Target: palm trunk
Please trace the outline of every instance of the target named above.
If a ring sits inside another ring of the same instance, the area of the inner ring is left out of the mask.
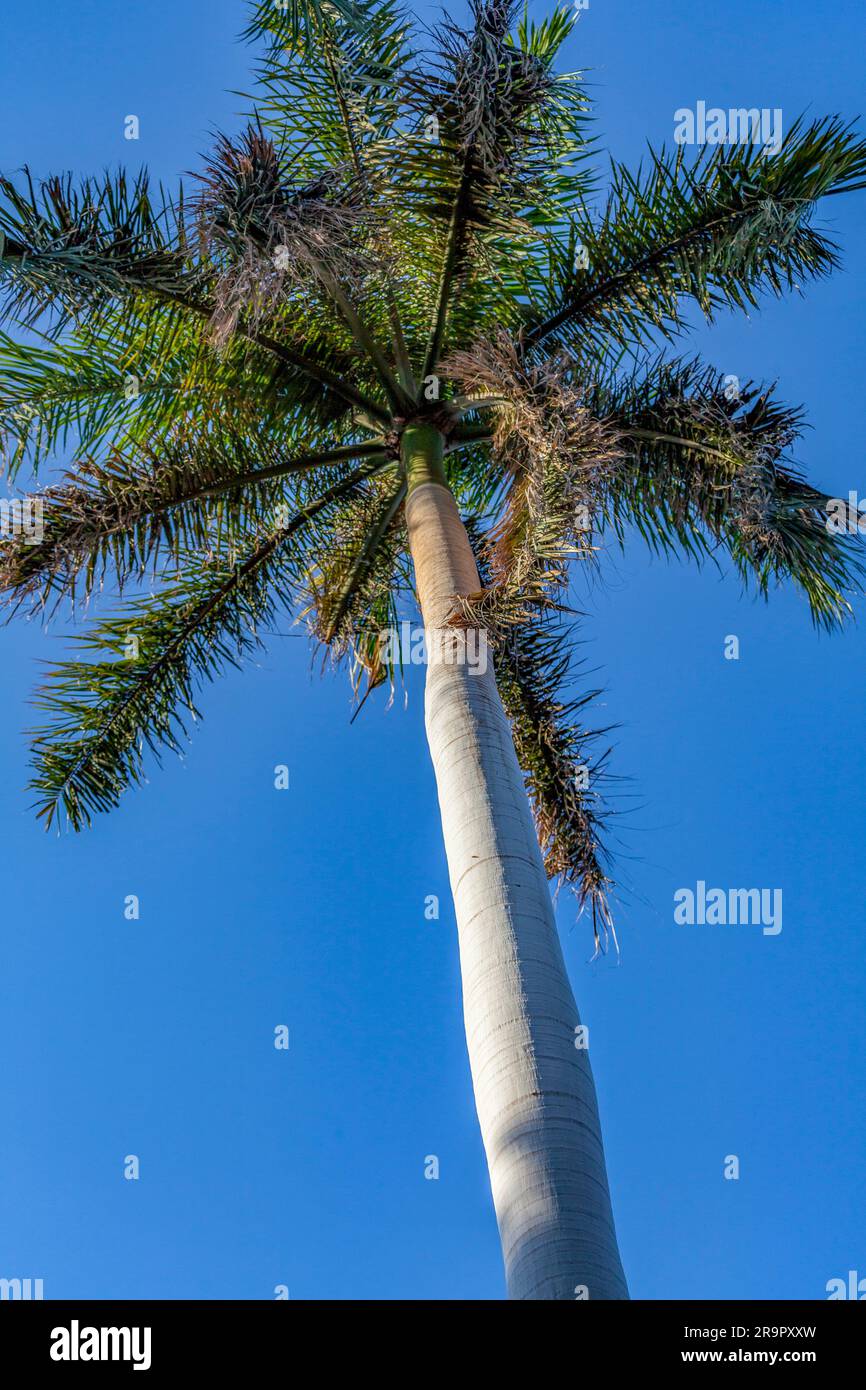
[[[453,595],[477,592],[480,582],[469,541],[442,469],[442,437],[426,424],[405,430],[403,456],[409,483],[406,517],[420,603],[429,636],[425,707],[426,729],[437,782],[442,824],[458,927],[465,1024],[474,1089],[503,1252],[510,1299],[626,1299],[628,1292],[616,1243],[594,1085],[586,1050],[576,1046],[579,1018],[564,963],[547,882],[522,775],[490,660],[483,674],[465,662],[448,660],[431,634],[441,631],[454,607]]]

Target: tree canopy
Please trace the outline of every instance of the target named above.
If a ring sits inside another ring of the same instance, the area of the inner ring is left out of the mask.
[[[455,602],[455,621],[486,626],[548,867],[606,919],[599,756],[584,723],[590,694],[570,694],[569,579],[577,565],[599,565],[603,546],[640,534],[655,551],[726,557],[761,594],[785,580],[800,588],[818,626],[841,623],[862,576],[854,539],[827,525],[827,496],[804,479],[790,454],[804,419],[760,382],[738,385],[680,347],[695,317],[749,309],[833,271],[839,250],[815,219],[818,202],[866,183],[866,144],[838,116],[792,123],[774,154],[755,143],[651,149],[637,171],[601,160],[583,75],[558,70],[558,56],[577,15],[560,7],[535,24],[510,0],[471,0],[469,22],[422,31],[393,0],[290,0],[253,5],[247,36],[257,47],[248,126],[220,138],[186,187],[155,188],[146,174],[0,176],[0,430],[8,479],[35,474],[43,513],[42,541],[7,535],[0,544],[0,580],[13,614],[112,592],[124,603],[78,636],[76,656],[53,669],[38,697],[46,721],[33,740],[35,808],[49,826],[61,811],[76,830],[143,778],[146,754],[181,748],[203,683],[262,643],[277,611],[306,615],[314,637],[348,662],[356,688],[376,689],[396,675],[379,639],[413,591],[402,509],[408,483],[399,445],[406,426],[426,421],[444,436],[445,476],[468,526],[484,588]],[[75,461],[46,482],[44,469],[65,451]]]

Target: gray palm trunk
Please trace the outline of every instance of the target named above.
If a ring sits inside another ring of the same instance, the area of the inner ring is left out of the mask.
[[[564,963],[547,881],[522,774],[492,668],[461,659],[459,642],[437,640],[454,609],[454,595],[475,593],[481,587],[469,540],[441,468],[442,439],[429,425],[407,429],[402,446],[409,480],[406,517],[419,597],[429,641],[425,713],[458,928],[465,1025],[474,1090],[503,1252],[510,1299],[627,1299],[628,1292],[616,1241],[595,1090],[587,1050],[580,1045],[580,1019]]]

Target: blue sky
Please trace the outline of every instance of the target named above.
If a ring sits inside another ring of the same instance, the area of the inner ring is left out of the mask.
[[[258,663],[208,689],[186,761],[173,760],[84,836],[45,836],[27,810],[25,737],[39,662],[58,658],[64,639],[30,624],[0,634],[0,805],[5,861],[0,968],[0,1276],[44,1278],[45,1297],[271,1298],[280,1283],[296,1298],[498,1298],[504,1293],[499,1250],[463,1042],[456,941],[417,671],[390,712],[373,699],[353,726],[346,678],[314,672],[304,640],[278,635]],[[584,595],[586,660],[605,689],[599,722],[617,724],[612,770],[625,779],[616,841],[622,955],[591,963],[591,936],[564,895],[557,908],[569,969],[591,1039],[620,1242],[633,1296],[648,1298],[824,1297],[827,1279],[866,1269],[862,1200],[864,1125],[862,836],[866,755],[859,723],[866,669],[863,621],[834,638],[816,635],[797,596],[779,591],[767,606],[743,594],[732,576],[651,561],[638,542],[604,558],[604,581]],[[143,162],[169,183],[196,165],[214,127],[235,127],[249,68],[240,4],[90,4],[18,7],[4,19],[0,168],[90,172],[120,161]],[[636,162],[646,140],[671,142],[674,110],[698,102],[856,116],[862,107],[866,16],[859,3],[696,6],[591,0],[566,50],[570,66],[591,70],[601,135],[609,152]],[[783,399],[807,403],[811,428],[797,451],[813,482],[838,496],[866,492],[861,423],[866,242],[862,195],[826,210],[846,254],[842,273],[754,319],[730,318],[695,339],[721,371],[778,381]],[[783,889],[783,932],[674,924],[673,892],[697,882]],[[141,117],[138,145],[122,138],[127,113]],[[125,1155],[140,1156],[140,1181],[123,1180]],[[725,1155],[740,1156],[740,1180],[723,1180]],[[289,765],[290,790],[274,790],[273,767]],[[739,636],[740,660],[723,659],[726,635]],[[441,897],[440,920],[424,919],[427,895]],[[440,1180],[424,1180],[427,1154],[439,1156]],[[290,1027],[289,1051],[272,1046],[278,1024]],[[127,895],[140,897],[140,920],[124,919]]]

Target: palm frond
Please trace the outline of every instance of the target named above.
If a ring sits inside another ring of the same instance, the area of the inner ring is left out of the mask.
[[[428,166],[423,187],[429,187],[428,213],[446,224],[438,287],[423,374],[429,375],[442,349],[452,301],[469,267],[472,248],[483,257],[484,240],[497,233],[514,236],[523,214],[533,211],[520,230],[531,241],[533,224],[542,225],[558,185],[555,166],[580,148],[576,133],[583,107],[574,80],[553,73],[554,39],[564,40],[570,26],[564,16],[542,36],[522,25],[517,36],[512,35],[518,7],[514,0],[470,0],[471,28],[464,30],[448,19],[437,31],[436,80],[432,85],[429,68],[413,85],[414,108],[422,129],[432,117],[436,124],[435,150],[421,143],[409,168],[418,176],[418,163]]]
[[[832,628],[852,611],[847,594],[862,587],[863,563],[855,538],[834,532],[827,519],[831,498],[807,484],[789,453],[803,429],[803,411],[777,402],[772,389],[744,382],[733,389],[729,378],[695,361],[659,362],[639,384],[630,383],[620,396],[605,391],[597,402],[620,432],[625,459],[605,496],[603,511],[621,541],[631,524],[655,550],[680,549],[696,560],[724,546],[744,581],[752,580],[766,597],[772,583],[791,581],[806,595],[814,622]]]
[[[499,518],[484,542],[493,591],[509,602],[522,598],[533,600],[567,581],[567,564],[574,556],[592,556],[591,519],[599,498],[620,464],[620,447],[616,432],[592,411],[585,386],[564,356],[528,364],[523,358],[518,343],[502,332],[494,340],[476,343],[470,350],[452,353],[441,368],[460,388],[469,407],[476,399],[486,404],[485,417],[490,418],[490,449],[505,494]]]
[[[324,554],[309,574],[307,584],[313,614],[312,631],[317,640],[328,646],[335,661],[348,661],[356,694],[362,677],[366,676],[369,691],[392,674],[382,633],[395,623],[395,595],[399,588],[398,574],[405,573],[406,540],[400,512],[406,493],[406,482],[383,477],[374,481],[333,519]]]
[[[254,0],[249,6],[250,18],[242,36],[249,41],[265,38],[276,48],[290,47],[301,42],[308,42],[316,36],[332,14],[347,22],[362,22],[365,6],[362,0]]]
[[[331,169],[352,167],[360,178],[367,176],[367,152],[392,136],[400,111],[400,86],[411,59],[411,20],[394,0],[357,0],[350,17],[344,19],[336,9],[322,9],[312,43],[301,35],[293,41],[271,42],[258,68],[254,100],[257,117],[277,136],[281,149],[291,152],[293,165],[302,171],[301,178],[311,183]]]
[[[6,293],[0,308],[3,317],[31,327],[48,315],[53,332],[59,332],[86,312],[96,312],[121,294],[137,288],[155,294],[188,295],[200,292],[209,270],[195,259],[185,237],[183,190],[172,203],[160,187],[154,198],[146,171],[131,179],[123,172],[77,183],[68,175],[35,182],[25,166],[21,188],[5,176],[0,176],[0,289]]]
[[[85,324],[59,341],[31,334],[20,341],[0,332],[0,446],[10,481],[26,465],[33,473],[63,450],[89,457],[126,451],[137,446],[154,449],[172,430],[197,428],[239,433],[275,430],[284,437],[293,412],[301,411],[307,429],[312,421],[325,424],[346,418],[347,408],[319,385],[263,353],[240,347],[218,354],[211,350],[199,325],[160,314],[140,317],[128,310],[104,317],[97,328]]]
[[[538,839],[548,876],[572,888],[581,907],[591,912],[596,949],[602,950],[613,923],[609,901],[610,883],[602,837],[607,814],[601,789],[608,778],[606,767],[610,749],[599,751],[599,740],[609,731],[586,728],[587,711],[600,694],[597,689],[570,695],[577,677],[573,636],[559,615],[547,608],[515,622],[501,621],[485,628],[492,651],[497,684],[511,726],[516,752],[531,800]],[[471,525],[470,533],[485,591],[491,590],[491,577],[486,564],[483,532]]]
[[[114,311],[119,303],[137,305],[141,300],[168,313],[171,323],[184,316],[211,321],[217,307],[209,297],[217,279],[216,267],[202,256],[202,239],[188,237],[183,192],[172,203],[161,190],[159,204],[152,204],[148,177],[141,173],[131,187],[124,173],[74,185],[71,177],[49,179],[36,186],[25,169],[23,191],[5,177],[0,179],[0,292],[6,291],[5,301],[0,301],[0,319],[12,317],[27,328],[47,318],[49,332],[58,337],[85,318],[98,324],[101,315]],[[246,341],[275,356],[291,372],[373,418],[385,417],[384,408],[334,371],[325,354],[276,339],[249,324],[233,319],[232,327]]]
[[[356,245],[362,211],[346,170],[331,169],[311,183],[291,184],[274,143],[258,125],[250,125],[238,139],[221,135],[200,179],[204,185],[200,205],[201,234],[226,262],[216,283],[213,325],[218,342],[227,342],[242,315],[247,323],[259,326],[273,322],[277,307],[292,284],[306,285],[324,275],[356,279],[364,273]]]
[[[769,157],[759,144],[707,146],[690,165],[681,145],[674,154],[650,151],[648,168],[634,173],[614,162],[609,200],[599,221],[587,210],[576,213],[553,265],[547,304],[536,304],[527,317],[526,349],[556,341],[571,347],[601,346],[607,338],[630,345],[648,341],[656,333],[677,331],[683,324],[681,300],[694,301],[709,320],[721,308],[756,307],[763,291],[779,295],[837,267],[836,245],[811,223],[820,198],[866,186],[866,144],[837,117],[808,124],[799,119],[788,130],[777,153]]]
[[[306,546],[292,560],[292,544],[326,508],[353,495],[374,465],[368,465],[329,488],[288,519],[250,543],[243,557],[224,556],[204,567],[189,556],[178,582],[156,595],[136,599],[125,612],[103,622],[76,643],[89,659],[63,662],[52,671],[36,702],[49,718],[49,726],[34,735],[32,787],[37,794],[37,812],[49,827],[61,810],[75,831],[90,823],[93,814],[116,807],[125,788],[143,782],[145,753],[148,749],[159,759],[164,748],[180,753],[191,722],[201,718],[195,702],[196,689],[261,645],[263,633],[280,607],[292,611],[302,567],[308,562]]]
[[[17,608],[29,600],[42,605],[80,591],[85,598],[108,577],[120,592],[130,579],[140,579],[148,568],[197,551],[204,555],[230,540],[243,545],[249,532],[283,496],[288,479],[356,459],[388,457],[384,443],[349,445],[304,452],[284,451],[276,442],[213,432],[204,436],[177,432],[159,447],[142,447],[134,454],[112,454],[105,461],[86,460],[39,496],[42,519],[42,539],[34,545],[25,536],[0,540],[0,586]]]

